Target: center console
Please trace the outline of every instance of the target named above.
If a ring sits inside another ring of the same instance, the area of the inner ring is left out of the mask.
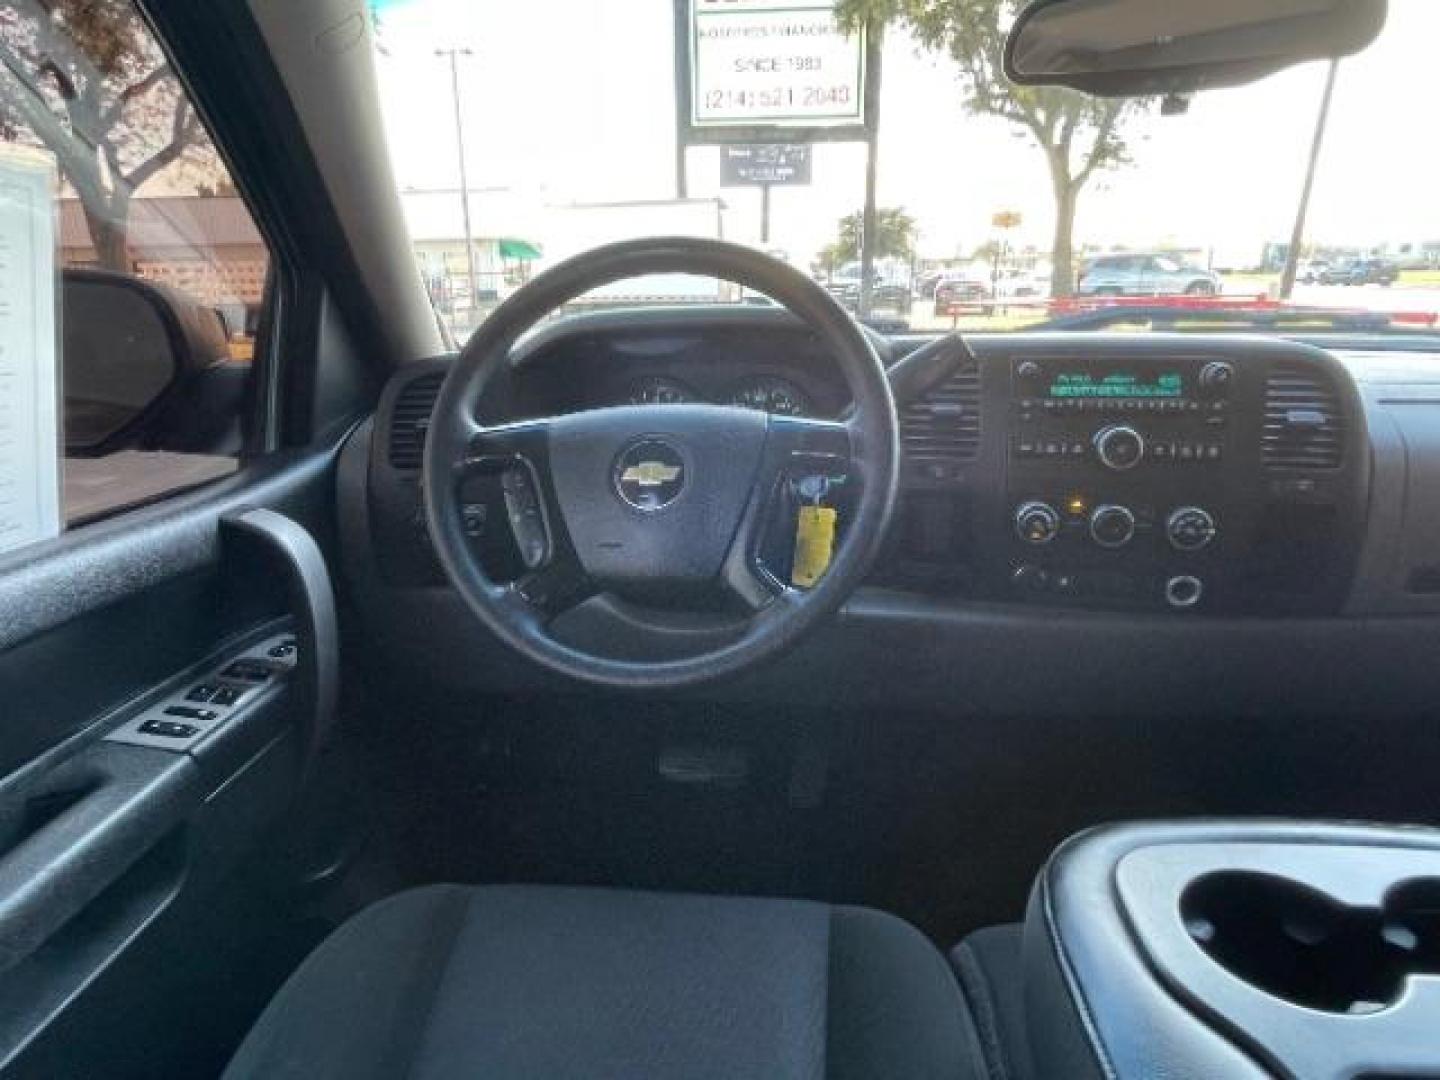
[[[1077,1077],[1287,1077],[1323,1080],[1389,1080],[1400,1077],[1440,1077],[1440,831],[1300,823],[1187,822],[1106,827],[1077,837],[1057,850],[1037,882],[1022,936],[1025,1028],[1037,1075]]]
[[[1192,355],[1099,360],[1049,356],[1013,360],[1008,456],[1009,495],[1013,505],[1012,584],[1020,594],[1058,599],[1164,604],[1175,611],[1199,607],[1207,599],[1224,600],[1226,555],[1236,547],[1228,533],[1253,527],[1233,482],[1235,473],[1246,467],[1245,424],[1233,420],[1237,400],[1243,401],[1242,379],[1232,361]]]
[[[912,533],[911,553],[941,565],[948,556],[969,563],[968,589],[989,600],[1059,607],[1164,612],[1177,615],[1329,613],[1339,610],[1354,572],[1365,522],[1370,450],[1363,405],[1351,374],[1329,353],[1294,342],[1245,336],[1190,338],[1180,334],[1055,334],[967,338],[970,355],[955,374],[940,379],[901,416],[909,470],[901,514]],[[946,535],[944,525],[967,521],[969,535]]]

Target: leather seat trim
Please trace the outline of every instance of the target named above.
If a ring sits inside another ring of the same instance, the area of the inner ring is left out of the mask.
[[[1085,837],[1083,833],[1064,844],[1048,859],[1040,879],[1040,897],[1047,938],[1057,967],[1068,991],[1068,995],[1097,1064],[1107,1080],[1115,1080],[1117,1072],[1099,1031],[1083,988],[1077,976],[1060,934],[1050,884],[1050,878],[1054,861],[1069,845]]]

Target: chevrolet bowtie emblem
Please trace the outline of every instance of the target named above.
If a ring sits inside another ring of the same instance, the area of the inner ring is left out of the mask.
[[[688,479],[685,461],[677,447],[661,437],[647,436],[634,441],[618,455],[612,468],[612,482],[620,499],[634,509],[645,512],[661,511],[679,497]]]
[[[622,482],[638,484],[641,488],[657,487],[670,483],[678,479],[682,472],[682,466],[658,461],[644,461],[626,467],[621,476]]]

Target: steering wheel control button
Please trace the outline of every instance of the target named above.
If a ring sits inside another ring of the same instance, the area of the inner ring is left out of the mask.
[[[1138,431],[1127,425],[1109,425],[1099,430],[1094,437],[1093,443],[1097,457],[1104,466],[1114,471],[1127,471],[1140,464],[1145,455],[1145,441]]]
[[[645,512],[659,511],[673,503],[682,493],[688,480],[685,460],[675,446],[660,438],[648,437],[631,444],[617,456],[614,466],[614,484],[619,497],[632,508]]]
[[[1123,547],[1134,538],[1136,527],[1135,515],[1126,507],[1107,503],[1096,508],[1091,515],[1089,525],[1091,538],[1098,545],[1104,548],[1113,549]]]
[[[218,688],[212,685],[204,684],[193,687],[185,696],[187,701],[196,702],[209,702],[216,695]]]
[[[515,465],[502,473],[501,485],[509,522],[521,557],[527,569],[533,570],[545,563],[548,553],[547,535],[536,486],[527,465]]]
[[[1020,505],[1015,514],[1015,529],[1020,539],[1026,543],[1034,545],[1042,545],[1051,542],[1059,532],[1061,525],[1061,516],[1049,503],[1031,501]]]
[[[210,700],[212,704],[227,707],[235,705],[246,691],[244,688],[228,686],[217,689]]]
[[[473,540],[483,540],[485,533],[489,508],[487,504],[479,502],[465,502],[460,507],[462,526],[466,536]]]
[[[1172,547],[1180,551],[1198,551],[1213,542],[1218,530],[1212,515],[1202,508],[1191,506],[1177,509],[1170,514],[1166,523],[1166,535]]]

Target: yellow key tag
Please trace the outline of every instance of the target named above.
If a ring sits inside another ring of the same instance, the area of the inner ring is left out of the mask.
[[[835,508],[820,506],[803,506],[799,509],[792,572],[792,582],[796,587],[808,588],[814,586],[825,573],[832,560],[837,518]]]

